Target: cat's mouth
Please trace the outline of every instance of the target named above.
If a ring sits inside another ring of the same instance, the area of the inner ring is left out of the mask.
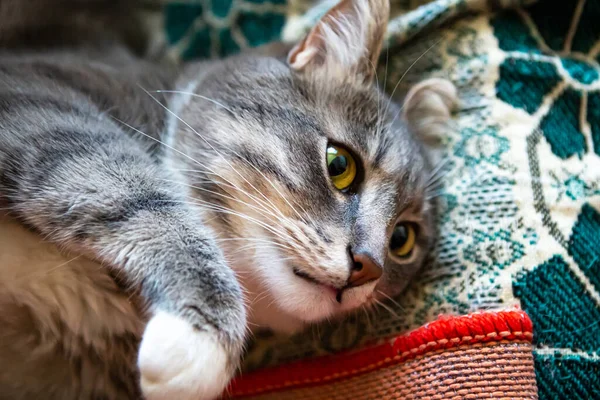
[[[320,281],[316,278],[297,268],[298,267],[293,267],[293,273],[298,277],[310,283],[326,289],[331,292],[331,293],[335,298],[338,303],[341,303],[342,299],[342,294],[345,288],[346,287],[339,288],[329,284]]]

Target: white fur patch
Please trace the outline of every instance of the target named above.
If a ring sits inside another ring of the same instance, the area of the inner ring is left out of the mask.
[[[172,399],[183,400],[195,400],[214,399],[221,395],[231,377],[227,365],[228,355],[213,333],[196,331],[188,322],[179,317],[162,312],[158,312],[149,322],[144,333],[139,353],[138,361],[141,377],[141,387],[146,400]]]
[[[173,112],[167,114],[166,139],[166,143],[170,148],[174,148],[174,141],[179,122],[181,121],[175,116],[180,115],[182,108],[188,105],[194,93],[198,86],[199,82],[198,80],[193,80],[182,89],[176,89],[181,91],[173,96],[170,109]]]

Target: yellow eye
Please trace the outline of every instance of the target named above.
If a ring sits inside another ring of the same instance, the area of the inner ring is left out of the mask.
[[[414,225],[409,223],[399,223],[394,229],[390,242],[390,248],[394,255],[398,257],[404,258],[409,257],[415,245],[416,241],[416,231]]]
[[[338,146],[333,145],[329,145],[327,149],[327,155],[326,153],[328,171],[333,184],[339,190],[343,191],[349,188],[356,178],[356,165],[355,161],[348,151]]]

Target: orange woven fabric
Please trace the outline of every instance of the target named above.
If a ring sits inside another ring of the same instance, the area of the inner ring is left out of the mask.
[[[416,330],[387,342],[353,352],[309,360],[247,374],[235,380],[229,391],[229,398],[243,398],[260,400],[383,399],[476,399],[493,398],[530,399],[537,398],[537,392],[532,354],[532,328],[530,320],[523,311],[513,311],[477,313],[465,316],[441,318]]]

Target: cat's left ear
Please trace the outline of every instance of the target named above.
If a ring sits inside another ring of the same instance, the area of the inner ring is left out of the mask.
[[[293,70],[311,73],[311,72],[322,71],[327,74],[342,74],[342,76],[353,76],[360,80],[371,81],[375,74],[375,70],[382,46],[389,17],[389,0],[341,0],[338,4],[326,13],[310,32],[303,41],[293,48],[288,55],[288,63]]]

